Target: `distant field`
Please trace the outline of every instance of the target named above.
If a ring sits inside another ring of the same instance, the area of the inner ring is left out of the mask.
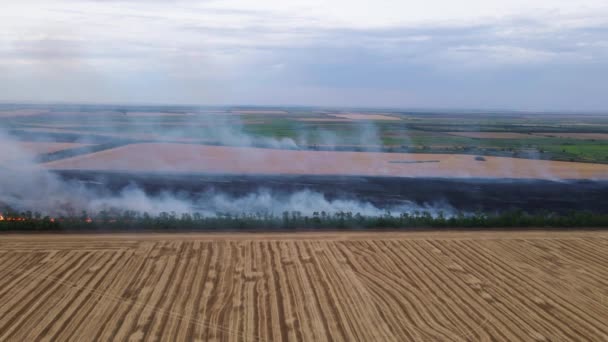
[[[372,120],[389,121],[400,120],[400,118],[383,114],[377,114],[355,113],[350,113],[348,114],[334,114],[333,116],[340,118],[344,118],[352,120]]]
[[[89,341],[93,340],[236,341],[478,341],[602,341],[608,339],[608,268],[608,234],[601,232],[497,232],[341,233],[260,234],[86,235],[4,235],[0,241],[0,341],[66,340]]]
[[[559,133],[548,133],[536,134],[539,135],[549,137],[554,137],[571,138],[576,139],[591,140],[595,139],[600,140],[608,140],[608,133],[563,133],[557,132]]]
[[[233,113],[240,114],[248,115],[251,114],[268,114],[275,115],[288,114],[288,112],[281,110],[239,110],[237,111],[233,111]]]
[[[203,142],[215,145],[235,146],[248,141],[254,142],[287,139],[305,150],[314,150],[319,147],[334,146],[341,150],[362,151],[371,148],[388,152],[463,154],[608,164],[608,114],[578,113],[564,114],[517,112],[422,112],[325,108],[257,107],[220,107],[122,106],[52,105],[46,106],[12,105],[0,106],[1,126],[24,140],[43,137],[45,141],[67,142],[98,141],[102,138],[117,138],[140,142],[164,142],[168,141]]]
[[[74,148],[88,146],[87,144],[71,143],[36,142],[18,142],[15,150],[9,150],[9,153],[4,153],[0,154],[0,162],[6,163],[0,166],[9,167],[15,162],[22,161],[24,157],[24,152],[26,155],[33,154],[33,155],[51,153]]]
[[[124,114],[128,116],[145,117],[172,117],[179,116],[177,117],[189,116],[193,116],[193,114],[191,113],[177,113],[155,112],[132,112],[130,113],[128,112]]]
[[[472,138],[491,139],[525,139],[529,138],[529,135],[520,133],[498,132],[448,132],[448,134],[452,135]]]
[[[26,151],[33,153],[50,153],[72,148],[87,146],[89,144],[75,143],[64,143],[42,142],[20,142],[19,147]]]
[[[295,119],[295,120],[303,122],[352,122],[352,120],[351,119],[341,118],[297,118],[299,119]]]
[[[195,172],[245,174],[284,174],[349,175],[425,177],[538,178],[569,178],[574,179],[587,178],[608,179],[608,165],[496,157],[486,157],[481,161],[470,155],[442,154],[421,154],[362,152],[304,151],[213,146],[167,143],[154,143],[152,144],[134,144],[90,154],[55,161],[45,164],[48,168],[66,170],[99,170],[161,172]],[[433,160],[433,163],[423,162]]]

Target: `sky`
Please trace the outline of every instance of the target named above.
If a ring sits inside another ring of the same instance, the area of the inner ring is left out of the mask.
[[[608,1],[604,0],[415,0],[201,0],[95,0],[0,0],[0,102],[38,102],[233,105],[292,105],[361,107],[608,111]]]

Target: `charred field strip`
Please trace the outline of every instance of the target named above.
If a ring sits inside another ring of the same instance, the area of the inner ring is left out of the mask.
[[[352,199],[369,202],[379,207],[385,207],[410,202],[422,205],[447,205],[459,211],[501,212],[506,210],[517,209],[532,213],[545,212],[567,213],[574,210],[582,210],[603,214],[608,213],[608,181],[578,180],[566,180],[558,181],[526,179],[467,179],[379,177],[330,176],[259,175],[159,174],[76,171],[53,171],[63,179],[81,182],[88,186],[118,193],[127,186],[136,185],[150,195],[155,195],[164,191],[168,191],[194,197],[203,192],[210,191],[236,196],[243,196],[262,189],[266,189],[278,194],[288,194],[304,190],[316,191],[323,194],[329,199]]]
[[[608,328],[605,318],[608,314],[608,270],[605,266],[608,244],[608,236],[601,232],[376,233],[340,233],[269,234],[209,234],[5,235],[0,243],[0,341],[73,340],[267,341],[516,341],[607,340]]]
[[[35,162],[40,163],[44,163],[71,157],[93,153],[111,149],[115,148],[129,144],[128,142],[110,142],[108,143],[100,144],[74,148],[48,153],[39,154],[35,159]]]

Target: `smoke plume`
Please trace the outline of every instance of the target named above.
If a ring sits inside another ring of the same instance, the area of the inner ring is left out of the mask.
[[[449,214],[450,208],[423,207],[407,202],[394,206],[380,208],[368,202],[364,202],[349,198],[328,199],[323,193],[307,190],[279,194],[263,188],[241,196],[236,196],[214,191],[207,191],[192,195],[166,191],[151,195],[132,183],[117,192],[103,187],[92,187],[76,180],[64,180],[35,162],[34,155],[23,149],[15,138],[0,130],[0,153],[3,165],[0,169],[0,208],[5,207],[19,211],[31,210],[47,215],[77,215],[83,211],[97,213],[103,210],[128,210],[158,214],[162,212],[191,213],[196,212],[206,215],[221,213],[241,214],[246,213],[262,213],[279,214],[285,211],[297,211],[309,216],[314,212],[324,211],[328,213],[349,212],[372,216],[382,215],[388,211],[395,213],[422,211],[437,212],[441,209]],[[220,131],[216,135],[233,143],[253,144],[259,142],[237,130]],[[267,139],[263,142],[277,146],[291,145],[292,141]]]

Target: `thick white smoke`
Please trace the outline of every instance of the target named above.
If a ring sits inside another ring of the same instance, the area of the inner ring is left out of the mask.
[[[92,189],[79,182],[73,181],[64,181],[35,162],[33,155],[24,150],[14,138],[0,131],[0,153],[3,165],[0,169],[0,208],[5,207],[20,211],[30,210],[50,215],[77,215],[84,210],[94,214],[104,210],[130,210],[152,214],[164,212],[189,213],[198,212],[205,215],[214,215],[218,213],[247,214],[256,213],[269,213],[277,215],[285,211],[298,211],[305,215],[323,211],[328,213],[349,212],[372,216],[382,215],[389,211],[396,213],[420,211],[439,212],[435,207],[423,207],[410,203],[384,208],[380,208],[368,202],[363,202],[351,199],[328,199],[321,193],[307,190],[286,194],[274,193],[268,190],[259,190],[243,196],[237,197],[215,192],[205,192],[193,197],[165,191],[152,197],[136,186],[126,187],[118,194],[99,188]],[[450,212],[449,207],[442,206],[443,210]]]
[[[304,215],[311,215],[316,212],[324,211],[328,213],[349,212],[369,216],[379,216],[389,212],[394,214],[401,213],[412,213],[416,211],[425,211],[435,214],[442,210],[446,214],[450,214],[454,211],[449,206],[420,206],[411,202],[405,202],[399,205],[393,205],[382,208],[375,206],[371,203],[352,199],[329,199],[323,194],[315,191],[305,190],[298,191],[288,194],[281,194],[262,189],[244,196],[238,197],[229,196],[225,194],[205,193],[195,202],[198,211],[208,214],[220,212],[221,213],[261,213],[266,212],[274,214],[279,214],[286,211],[297,211]]]

